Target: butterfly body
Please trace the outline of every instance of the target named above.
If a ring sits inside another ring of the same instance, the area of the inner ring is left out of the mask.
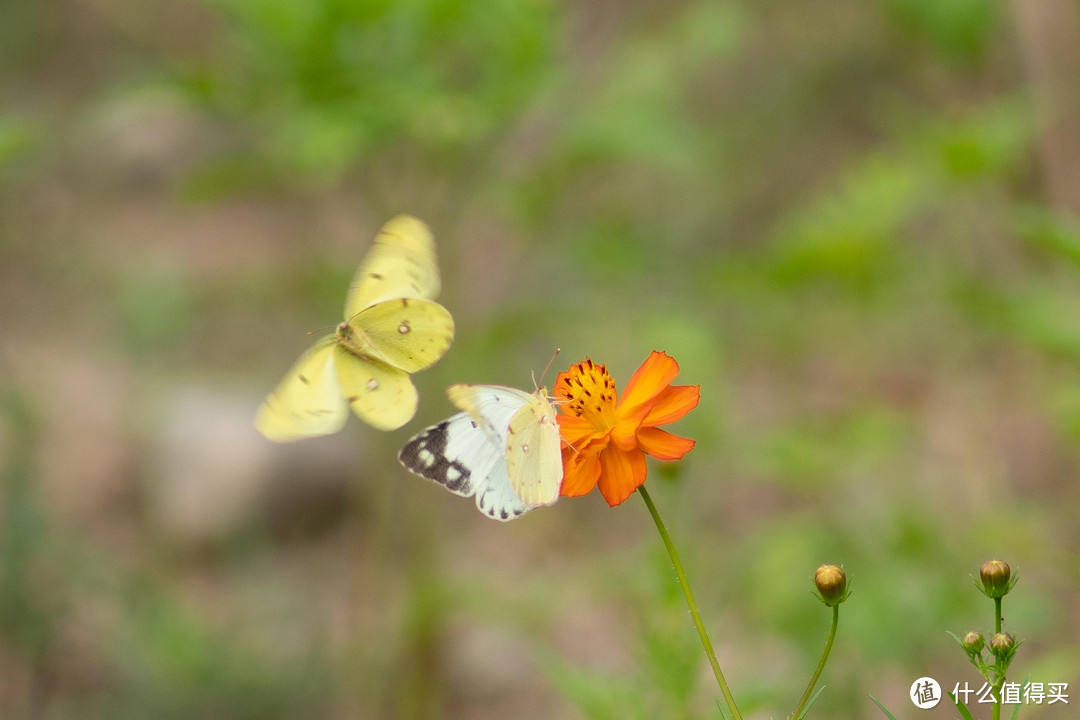
[[[345,317],[332,334],[320,339],[302,356],[256,412],[256,428],[270,439],[285,442],[339,431],[344,425],[349,409],[368,424],[382,430],[398,429],[414,416],[419,398],[408,374],[430,367],[443,356],[453,339],[454,325],[451,313],[433,300],[440,287],[433,240],[428,227],[414,217],[400,216],[386,223],[352,281],[345,305]]]

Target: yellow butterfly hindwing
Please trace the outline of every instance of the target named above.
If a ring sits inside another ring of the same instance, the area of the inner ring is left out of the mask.
[[[401,427],[415,415],[418,403],[417,390],[406,372],[376,360],[360,358],[339,345],[334,348],[334,358],[338,382],[345,401],[358,417],[376,429],[389,431]]]

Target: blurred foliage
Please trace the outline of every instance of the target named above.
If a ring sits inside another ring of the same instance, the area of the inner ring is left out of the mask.
[[[1004,11],[1001,5],[993,0],[961,0],[949,3],[937,3],[930,0],[891,0],[887,4],[901,27],[913,36],[927,42],[947,56],[959,60],[973,60],[983,52],[991,37],[990,31]]]
[[[372,231],[396,211],[426,218],[439,236],[445,302],[457,319],[457,342],[442,363],[416,377],[423,401],[413,430],[450,412],[442,389],[451,382],[526,384],[558,345],[557,369],[586,356],[608,364],[620,388],[653,347],[680,360],[679,382],[702,385],[702,405],[675,430],[699,441],[684,463],[649,470],[733,690],[744,711],[777,716],[795,704],[828,632],[828,612],[810,595],[813,568],[842,562],[854,586],[812,718],[874,715],[869,692],[896,709],[916,676],[967,677],[946,630],[963,633],[982,611],[966,575],[996,554],[1026,572],[1010,599],[1009,626],[1027,640],[1015,667],[1044,682],[1076,682],[1080,460],[1079,220],[1043,164],[1054,146],[1045,104],[1067,113],[1070,98],[1045,98],[1024,63],[1023,3],[983,0],[614,3],[537,0],[169,0],[151,13],[131,3],[83,0],[62,7],[18,2],[0,9],[0,314],[0,377],[20,382],[0,424],[0,669],[13,678],[4,717],[718,718],[712,682],[666,559],[637,498],[612,512],[596,498],[565,502],[506,527],[485,523],[468,505],[403,475],[391,459],[406,435],[379,436],[353,422],[346,443],[363,458],[326,514],[323,528],[283,532],[273,513],[299,513],[330,443],[246,463],[243,437],[182,447],[182,460],[210,456],[288,475],[277,509],[253,508],[219,537],[173,546],[152,513],[170,390],[200,383],[212,396],[241,393],[244,416],[308,341],[302,333],[338,321],[343,291]],[[208,477],[207,494],[229,479]]]
[[[35,144],[35,138],[34,131],[30,123],[10,119],[0,118],[0,174],[4,171],[6,167],[15,163],[27,153]]]
[[[5,640],[23,654],[31,667],[43,663],[54,630],[50,621],[58,598],[46,599],[40,596],[40,589],[34,587],[34,577],[45,562],[43,556],[50,551],[44,542],[45,534],[44,520],[34,498],[33,467],[33,452],[36,441],[35,421],[24,399],[15,393],[7,393],[0,399],[4,425],[11,428],[12,450],[2,479],[4,492],[3,542],[0,546],[0,630]]]
[[[554,7],[543,2],[436,0],[413,2],[352,2],[347,0],[307,3],[273,0],[213,2],[227,23],[227,64],[220,61],[183,73],[183,80],[194,96],[216,110],[256,129],[256,139],[244,154],[228,158],[198,177],[205,193],[214,177],[236,177],[238,169],[255,182],[265,182],[267,173],[284,181],[300,179],[324,186],[382,156],[390,163],[398,156],[465,169],[466,156],[479,154],[521,111],[521,107],[540,90],[548,72],[555,22]],[[374,191],[381,180],[398,178],[372,178]]]

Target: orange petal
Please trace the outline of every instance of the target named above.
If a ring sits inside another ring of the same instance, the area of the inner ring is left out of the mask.
[[[604,498],[611,507],[621,504],[646,480],[647,468],[644,454],[639,450],[625,452],[610,444],[599,456],[601,470],[598,485]]]
[[[647,454],[657,459],[665,461],[679,460],[695,446],[695,441],[687,438],[680,437],[658,428],[643,428],[638,431],[637,436],[639,447]]]
[[[569,447],[563,450],[564,475],[560,492],[563,497],[574,497],[586,495],[596,487],[601,470],[601,465],[599,461],[600,451],[591,447],[577,452]]]
[[[629,451],[637,446],[637,432],[652,409],[652,403],[647,403],[620,418],[611,432],[610,436],[612,441],[622,450]]]
[[[665,353],[654,350],[631,378],[623,392],[619,408],[621,420],[622,411],[634,412],[642,405],[648,403],[669,385],[679,372],[679,367],[676,361]]]
[[[559,400],[565,400],[568,391],[570,387],[570,371],[564,371],[557,374],[553,387],[553,395]]]
[[[658,395],[642,424],[646,426],[655,426],[667,424],[682,418],[686,414],[697,406],[700,398],[700,386],[670,386]]]
[[[559,413],[556,417],[562,439],[566,442],[580,448],[583,443],[591,439],[596,439],[600,437],[592,423],[582,418]]]

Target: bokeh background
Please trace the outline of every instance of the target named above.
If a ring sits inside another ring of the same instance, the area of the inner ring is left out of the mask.
[[[556,370],[587,356],[609,365],[620,387],[653,348],[680,360],[680,382],[702,386],[701,406],[672,429],[699,442],[682,464],[651,466],[649,486],[680,548],[726,674],[748,718],[784,717],[795,705],[825,639],[829,613],[809,592],[819,562],[843,563],[854,583],[814,717],[880,717],[870,693],[905,718],[913,679],[981,683],[946,631],[991,630],[992,608],[968,579],[991,556],[1008,560],[1022,577],[1005,604],[1006,627],[1024,638],[1012,679],[1071,683],[1071,706],[1027,707],[1021,717],[1071,718],[1080,696],[1080,8],[1069,0],[686,0],[668,3],[528,0],[58,0],[0,7],[0,718],[24,718],[619,718],[717,718],[716,692],[666,556],[639,497],[610,510],[595,493],[503,525],[398,467],[395,451],[413,433],[453,411],[442,391],[451,382],[498,382],[527,388],[559,346]],[[397,433],[380,434],[354,420],[337,437],[273,446],[250,427],[255,406],[311,340],[308,331],[338,323],[347,282],[380,224],[399,211],[420,215],[435,229],[457,341],[440,365],[415,377],[423,397],[417,419]],[[944,705],[925,717],[955,717]]]

